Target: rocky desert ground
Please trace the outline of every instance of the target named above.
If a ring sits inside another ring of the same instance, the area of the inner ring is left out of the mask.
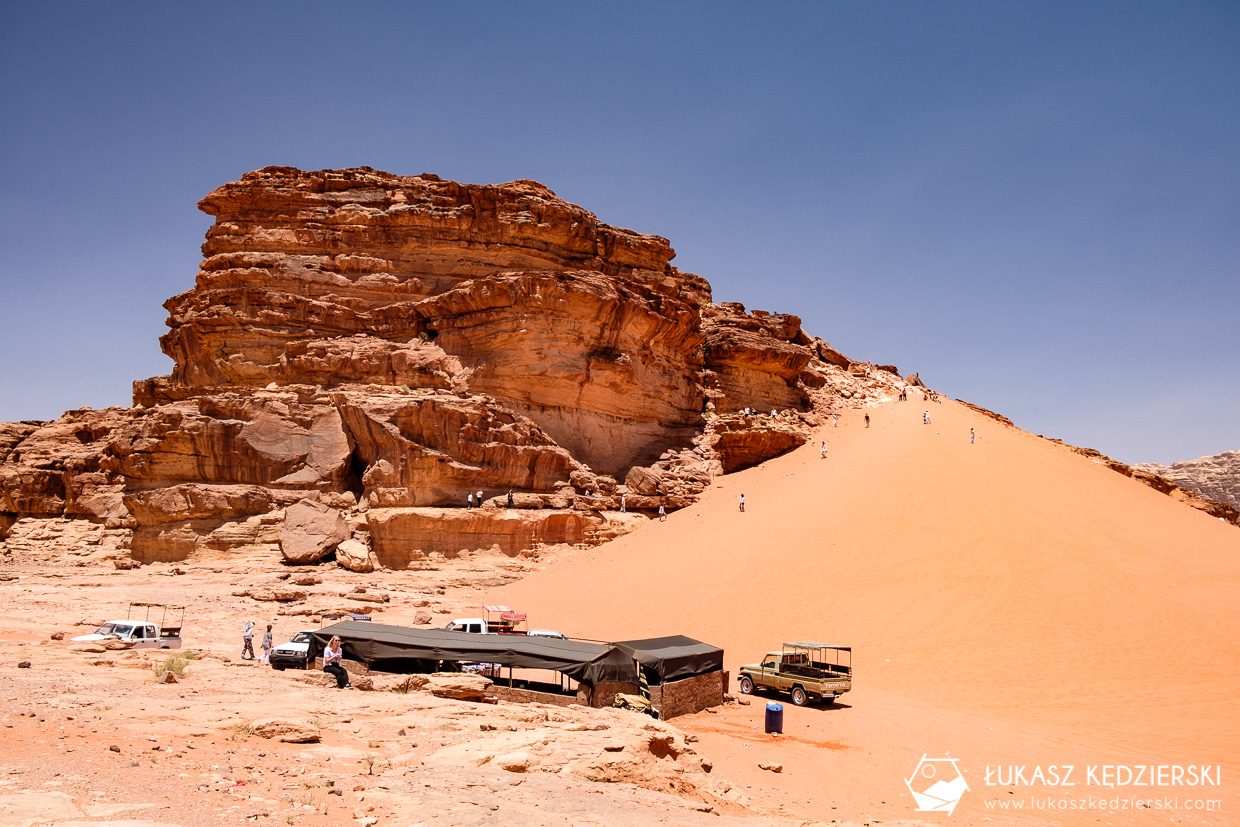
[[[244,621],[274,624],[277,643],[303,627],[315,628],[324,609],[364,609],[385,622],[411,625],[421,612],[440,620],[477,611],[479,590],[546,563],[486,556],[451,562],[436,570],[359,575],[337,567],[289,567],[276,560],[221,560],[120,569],[88,557],[60,560],[19,553],[6,561],[0,589],[7,609],[0,631],[0,702],[3,706],[0,768],[0,825],[70,825],[363,824],[712,824],[803,823],[802,819],[752,804],[743,787],[719,778],[688,732],[633,712],[452,700],[425,691],[340,691],[318,671],[274,670],[240,657]],[[187,604],[183,650],[113,649],[69,640],[126,611],[132,600]],[[154,668],[177,654],[193,656],[176,683],[158,682]],[[708,714],[730,723],[754,708],[733,704]],[[247,591],[261,596],[303,594],[293,601],[258,600],[237,594]]]

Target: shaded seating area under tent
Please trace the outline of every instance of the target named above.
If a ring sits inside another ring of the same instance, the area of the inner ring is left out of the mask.
[[[648,673],[647,679],[654,685],[722,670],[724,653],[722,649],[685,636],[675,635],[662,637],[637,640],[617,641],[615,645],[630,653]]]
[[[679,710],[700,702],[712,706],[721,703],[726,679],[722,672],[723,650],[682,636],[675,636],[614,644],[507,634],[475,634],[453,631],[413,628],[349,620],[314,631],[309,648],[311,658],[318,658],[333,636],[340,636],[346,668],[401,674],[459,671],[461,664],[489,664],[496,695],[511,700],[610,706],[617,693],[642,694],[642,674],[653,677],[650,700],[667,701],[669,708],[663,717],[685,713]],[[537,682],[521,675],[515,681],[512,669],[553,671],[560,676],[558,684]],[[665,686],[677,687],[674,698],[663,691]],[[690,688],[696,701],[686,701],[683,697]],[[503,667],[507,668],[507,687],[504,680]]]
[[[641,690],[663,720],[694,712],[722,703],[727,686],[727,675],[723,670],[723,649],[685,636],[675,635],[649,639],[618,641],[615,645],[632,656],[640,668]]]
[[[598,689],[611,687],[612,698],[616,691],[637,692],[638,669],[633,657],[614,645],[520,635],[471,634],[462,632],[402,627],[369,622],[345,621],[315,631],[310,646],[310,655],[317,658],[333,636],[340,636],[345,660],[361,663],[367,670],[403,674],[459,670],[462,663],[491,664],[508,668],[509,688],[514,686],[512,668],[553,671],[587,689],[586,693],[572,690],[571,685],[539,684],[535,691],[565,695],[577,702],[608,705],[611,699],[595,698]],[[503,685],[502,670],[490,673],[498,687]]]

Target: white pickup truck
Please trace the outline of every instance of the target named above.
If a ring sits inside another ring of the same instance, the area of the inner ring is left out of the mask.
[[[533,637],[557,639],[566,639],[564,634],[556,630],[532,629],[528,631],[520,630],[514,630],[509,626],[498,626],[484,618],[455,618],[442,628],[446,631],[457,631],[478,634],[499,634],[522,635]]]
[[[123,620],[111,620],[104,623],[93,633],[72,638],[76,642],[101,642],[107,640],[117,640],[130,644],[135,648],[180,649],[182,644],[181,632],[185,607],[160,604],[131,603],[129,615],[133,615],[133,608],[146,607],[148,617],[150,608],[159,608],[164,610],[160,623],[153,622],[148,619],[135,619],[128,617]],[[175,625],[163,625],[163,621],[167,621],[168,609],[173,611]],[[177,611],[181,612],[179,618],[174,615]]]
[[[558,631],[541,629],[526,630],[527,615],[515,612],[509,605],[485,605],[484,609],[486,614],[485,618],[456,618],[448,622],[442,629],[449,631],[457,631],[478,634],[521,635],[559,639],[565,639],[564,635]]]

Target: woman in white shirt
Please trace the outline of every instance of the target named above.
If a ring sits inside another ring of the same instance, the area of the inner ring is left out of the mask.
[[[351,689],[348,674],[340,664],[342,656],[342,648],[339,636],[333,636],[325,650],[323,656],[324,662],[323,671],[333,675],[336,679],[338,688],[343,689]]]

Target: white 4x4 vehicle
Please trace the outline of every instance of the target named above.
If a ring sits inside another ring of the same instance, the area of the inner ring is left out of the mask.
[[[169,649],[182,647],[179,635],[173,636],[165,633],[175,631],[170,629],[161,634],[161,628],[156,624],[142,621],[114,620],[105,623],[93,633],[72,638],[74,642],[99,642],[111,639],[133,644],[133,648],[154,648]]]
[[[281,670],[290,667],[303,669],[308,668],[309,656],[309,645],[314,629],[300,631],[289,641],[278,645],[273,648],[269,656],[269,663],[274,670]]]
[[[294,635],[289,641],[275,646],[269,656],[269,663],[274,670],[282,670],[289,667],[305,669],[310,667],[309,645],[315,629],[303,629]],[[337,619],[343,618],[360,621],[368,621],[372,618],[364,614],[337,612],[323,614],[324,620]]]
[[[142,620],[129,617],[123,620],[110,620],[103,624],[94,633],[71,638],[75,642],[101,642],[107,640],[117,640],[136,648],[180,649],[182,644],[181,637],[185,606],[134,602],[129,606],[129,615],[134,615],[137,608],[145,608],[145,616]],[[152,622],[149,616],[152,608],[163,610],[160,623]]]

